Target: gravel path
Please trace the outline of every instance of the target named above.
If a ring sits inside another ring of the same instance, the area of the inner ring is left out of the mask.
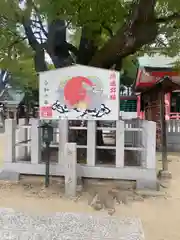
[[[129,218],[107,217],[100,216],[83,214],[67,213],[57,213],[51,216],[43,216],[25,215],[24,213],[15,211],[10,209],[0,209],[0,239],[3,240],[28,240],[59,240],[63,239],[74,240],[87,240],[94,239],[98,240],[102,239],[115,240],[143,240],[144,238],[141,222],[138,218]]]

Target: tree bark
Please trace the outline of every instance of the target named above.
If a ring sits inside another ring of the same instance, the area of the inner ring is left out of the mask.
[[[32,30],[31,24],[31,20],[24,20],[23,22],[23,26],[30,45],[34,51],[34,61],[35,69],[37,73],[39,72],[46,71],[48,69],[47,66],[45,59],[45,54],[43,46],[37,40]]]
[[[96,51],[97,51],[97,47],[94,42],[93,40],[88,40],[86,36],[86,30],[84,27],[82,30],[81,40],[80,41],[79,50],[77,56],[77,63],[85,65],[88,65]]]
[[[73,63],[73,59],[72,58],[70,52],[71,51],[76,54],[77,54],[76,49],[75,47],[68,43],[67,44],[66,37],[66,25],[64,20],[56,20],[52,22],[51,22],[48,27],[48,37],[46,46],[46,50],[51,58],[52,61],[55,67],[55,68],[59,68],[64,67]]]
[[[45,61],[45,53],[43,48],[39,46],[38,46],[35,53],[34,60],[35,69],[37,73],[41,72],[46,71],[48,70],[47,65]]]

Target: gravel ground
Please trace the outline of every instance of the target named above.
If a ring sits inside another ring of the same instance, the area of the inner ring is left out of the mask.
[[[180,153],[170,153],[168,157],[170,161],[169,164],[169,169],[172,174],[172,180],[164,185],[161,190],[168,194],[164,196],[159,197],[141,198],[137,201],[133,201],[128,204],[116,204],[116,211],[112,217],[135,217],[141,219],[145,235],[145,240],[180,240],[180,230],[179,232],[180,215],[178,212],[180,208],[180,157]],[[59,190],[60,186],[53,183],[46,193],[42,188],[44,182],[44,178],[34,182],[27,179],[23,187],[17,184],[13,186],[0,182],[0,208],[12,208],[19,212],[24,212],[30,215],[34,215],[34,214],[43,216],[58,212],[69,212],[84,213],[92,215],[97,214],[100,216],[107,216],[107,210],[95,211],[92,207],[88,205],[86,197],[83,197],[76,201],[65,199]],[[3,141],[0,141],[0,160],[2,160],[3,152]],[[156,160],[161,158],[159,153]],[[161,162],[157,161],[159,166],[161,166]],[[7,235],[6,240],[10,240]],[[0,140],[3,140],[0,135]],[[3,239],[0,235],[0,240]],[[22,239],[26,240],[27,238]]]
[[[4,142],[3,134],[1,134],[1,127],[0,129],[0,167],[2,167],[3,156]]]
[[[12,209],[0,209],[0,240],[10,240],[8,239],[16,240],[41,240],[51,240],[55,239],[60,240],[66,239],[71,240],[71,239],[76,240],[99,240],[103,239],[114,240],[143,240],[144,236],[140,220],[136,218],[127,218],[109,217],[90,215],[85,214],[65,213],[57,213],[53,215],[49,216],[45,216],[25,215],[24,213],[11,210]]]

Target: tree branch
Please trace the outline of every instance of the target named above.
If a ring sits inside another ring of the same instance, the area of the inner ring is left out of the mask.
[[[164,47],[167,48],[167,44],[164,43],[162,39],[158,38],[157,37],[157,41]]]
[[[104,22],[100,25],[106,30],[107,30],[108,34],[109,32],[110,37],[113,37],[113,32],[110,27],[108,27]]]
[[[86,27],[83,27],[81,35],[80,45],[79,46],[79,50],[77,56],[77,63],[81,64],[88,65],[94,55],[97,50],[97,46],[96,46],[94,41],[93,40],[89,40],[87,37],[86,32],[87,31]]]
[[[26,35],[29,42],[30,47],[31,46],[35,53],[34,58],[34,63],[37,74],[39,72],[46,71],[48,69],[45,60],[45,54],[43,46],[45,45],[41,44],[43,45],[39,44],[34,34],[32,29],[31,24],[32,23],[30,19],[25,19],[23,18],[22,22],[25,32]]]
[[[22,37],[24,38],[19,38],[13,41],[8,47],[9,48],[11,48],[15,45],[27,39],[27,37]]]
[[[89,65],[104,68],[110,68],[114,64],[121,62],[122,58],[134,53],[138,50],[144,45],[153,42],[157,35],[158,26],[156,24],[154,11],[156,0],[139,0],[136,4],[134,3],[129,17],[122,28],[119,29],[114,37],[113,37],[105,44],[103,48],[98,51],[91,60]]]
[[[78,53],[78,49],[73,45],[67,42],[65,43],[67,46],[68,50],[72,52],[76,57]]]
[[[34,3],[35,2],[32,2],[33,6],[34,9],[38,18],[39,22],[39,24],[43,33],[47,38],[48,36],[48,34],[43,25],[40,14],[39,13],[38,9]]]
[[[32,48],[35,52],[37,48],[37,47],[39,44],[32,30],[31,25],[31,20],[29,19],[30,20],[23,19],[22,23],[25,31],[25,33],[29,42],[29,44]]]
[[[45,61],[45,54],[44,49],[39,47],[38,50],[37,48],[34,56],[34,61],[35,69],[37,73],[40,72],[47,71],[48,69],[47,65]]]
[[[165,17],[161,17],[156,19],[156,23],[160,24],[161,23],[167,23],[174,20],[180,19],[180,13],[176,12],[172,14]]]

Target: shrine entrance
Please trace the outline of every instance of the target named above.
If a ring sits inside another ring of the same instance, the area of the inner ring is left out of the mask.
[[[166,109],[165,100],[165,96],[167,92],[171,92],[176,90],[180,90],[180,82],[173,79],[169,77],[165,77],[163,78],[162,78],[158,81],[151,87],[144,89],[142,93],[141,92],[142,106],[142,111],[145,111],[145,119],[151,121],[155,121],[156,123],[156,145],[157,149],[162,151],[162,160],[163,170],[166,171],[168,170],[167,152],[166,125],[166,120],[165,111],[166,113],[165,107]]]

